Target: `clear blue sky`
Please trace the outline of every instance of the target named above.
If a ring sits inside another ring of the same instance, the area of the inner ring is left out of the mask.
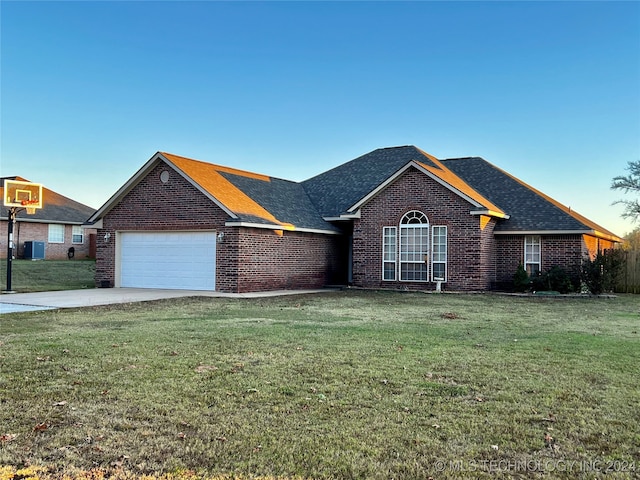
[[[297,181],[305,179],[380,147],[413,144],[439,158],[481,156],[621,236],[638,226],[620,218],[622,207],[610,205],[624,194],[609,190],[612,177],[624,173],[627,162],[640,160],[640,2],[150,2],[30,2],[1,1],[1,175],[20,175],[97,209],[158,150]]]

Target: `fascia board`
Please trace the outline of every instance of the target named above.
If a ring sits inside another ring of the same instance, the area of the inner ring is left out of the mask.
[[[494,235],[589,235],[619,243],[623,241],[622,239],[614,235],[610,235],[596,230],[538,230],[516,231],[502,231],[494,231]]]
[[[368,194],[347,210],[348,212],[352,212],[361,207],[377,195],[411,167],[414,167],[435,181],[456,194],[476,207],[481,208],[486,207],[480,204],[465,194],[452,186],[424,168],[419,164],[413,160],[409,162]]]
[[[82,224],[83,228],[94,228],[99,229],[103,228],[103,220],[101,217],[100,219],[93,223],[90,223],[86,222]]]
[[[474,210],[470,211],[471,216],[472,215],[483,215],[495,217],[505,219],[509,219],[510,217],[511,216],[505,213],[495,211],[493,210],[487,209],[485,210]]]
[[[361,210],[358,209],[358,210],[353,213],[349,214],[343,214],[339,216],[335,217],[323,217],[323,220],[328,221],[346,221],[354,219],[360,219],[361,217]]]
[[[296,231],[297,232],[312,233],[332,235],[341,235],[342,233],[337,231],[317,229],[305,228],[300,228],[288,225],[265,224],[237,221],[227,221],[224,226],[235,227],[258,228],[272,230]]]

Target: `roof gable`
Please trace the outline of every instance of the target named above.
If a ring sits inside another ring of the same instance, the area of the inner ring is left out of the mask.
[[[507,216],[501,209],[470,186],[433,156],[413,146],[402,146],[376,150],[303,182],[305,189],[322,215],[326,217],[337,217],[348,212],[352,213],[392,182],[408,168],[413,166],[470,202],[478,212],[484,212],[502,217]]]
[[[230,217],[229,224],[288,230],[312,230],[327,233],[336,233],[340,230],[320,217],[300,184],[255,173],[200,161],[164,152],[158,152],[106,203],[89,219],[90,224],[97,222],[105,215],[161,161],[173,169],[227,213]]]

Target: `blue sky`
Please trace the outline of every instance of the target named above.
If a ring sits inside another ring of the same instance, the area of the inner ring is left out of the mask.
[[[0,1],[1,41],[1,175],[20,175],[97,209],[158,150],[297,181],[305,179],[380,147],[413,144],[439,158],[481,156],[621,236],[638,226],[621,218],[622,207],[610,205],[626,195],[609,189],[612,177],[624,173],[627,162],[640,160],[640,2],[624,2],[134,2],[36,2]]]

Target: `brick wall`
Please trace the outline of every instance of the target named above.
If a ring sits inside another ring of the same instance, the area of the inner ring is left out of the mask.
[[[561,267],[574,277],[579,275],[581,263],[589,248],[586,242],[594,237],[576,235],[541,235],[541,272],[546,271],[555,266]],[[500,261],[497,267],[497,280],[500,285],[505,287],[511,284],[514,275],[519,265],[524,263],[524,235],[499,235],[496,240],[497,252],[497,257]]]
[[[30,241],[44,242],[45,250],[45,259],[52,260],[68,259],[68,251],[71,246],[75,249],[75,259],[81,259],[92,258],[95,254],[91,248],[90,236],[96,234],[96,229],[85,229],[83,243],[73,243],[72,240],[73,225],[65,225],[64,239],[64,243],[48,243],[48,231],[49,227],[47,223],[40,223],[25,221],[21,221],[19,216],[14,228],[14,244],[17,248],[17,252],[14,248],[14,257],[20,259],[24,257],[24,243]],[[3,220],[0,224],[0,258],[7,259],[7,234],[8,222]]]
[[[228,219],[228,215],[175,171],[161,163],[145,177],[103,217],[103,227],[97,231],[96,265],[96,286],[115,286],[116,231],[206,230],[224,231],[224,222]],[[224,242],[218,245],[217,259],[226,258],[232,242]],[[163,183],[160,179],[160,173],[166,170],[170,172],[169,182]],[[109,241],[104,240],[106,234]]]
[[[161,164],[154,169],[119,202],[103,219],[103,228],[98,231],[96,277],[96,286],[115,285],[115,245],[116,231],[214,230],[225,235],[222,241],[217,242],[216,273],[216,289],[220,291],[233,292],[261,291],[288,288],[317,288],[333,282],[346,274],[346,259],[340,258],[345,248],[338,248],[344,240],[343,236],[324,235],[296,232],[284,232],[281,237],[272,230],[225,226],[228,216],[224,211],[174,171]],[[170,179],[167,183],[160,182],[160,172],[170,170]],[[109,241],[103,241],[105,234],[110,234]]]
[[[238,237],[239,244],[238,253],[238,291],[243,292],[282,289],[297,289],[320,288],[327,285],[346,283],[346,274],[347,260],[344,254],[344,236],[324,235],[291,231],[284,231],[281,236],[270,230],[241,228]]]
[[[361,208],[361,219],[354,221],[353,246],[353,285],[371,288],[388,288],[433,289],[436,284],[421,282],[382,281],[382,230],[384,226],[398,226],[401,219],[408,211],[419,210],[428,217],[430,226],[448,226],[448,280],[445,288],[453,290],[475,290],[488,288],[495,277],[495,241],[493,235],[495,219],[486,219],[487,223],[481,229],[481,217],[470,215],[472,205],[454,193],[415,169],[410,169],[390,185],[382,192]]]

